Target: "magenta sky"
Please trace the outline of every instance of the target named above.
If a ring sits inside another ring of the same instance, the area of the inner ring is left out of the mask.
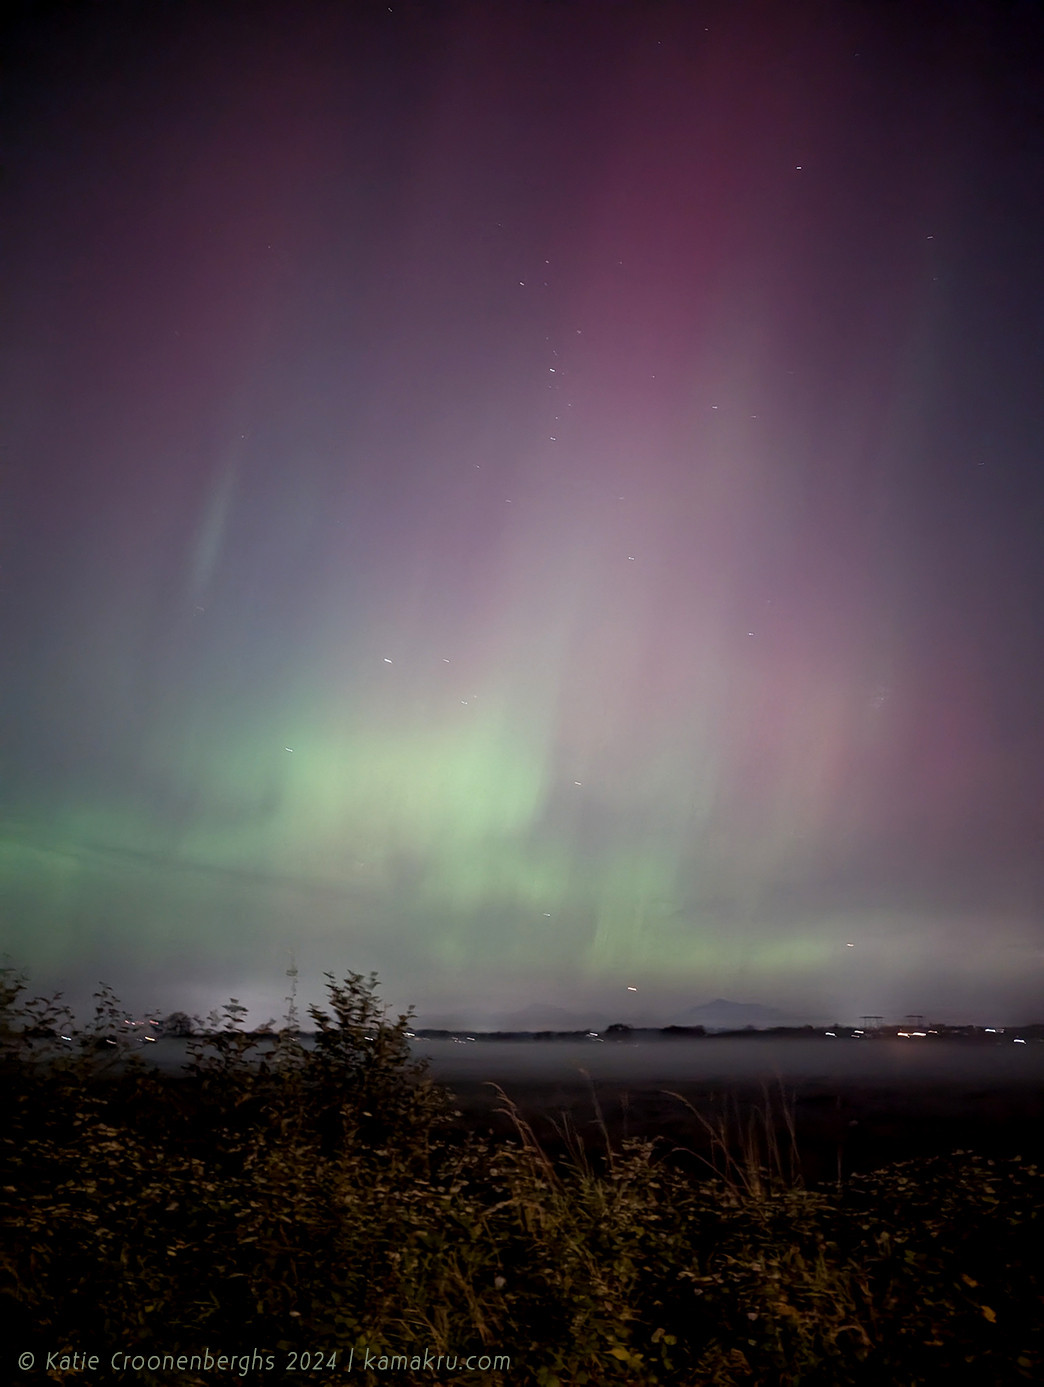
[[[80,992],[103,976],[141,1004],[210,1006],[232,993],[271,1011],[291,948],[311,989],[323,969],[378,969],[393,1000],[432,1016],[489,1017],[533,1003],[661,1016],[718,994],[822,1016],[935,1010],[941,1019],[1023,1020],[1040,1010],[1044,857],[1041,850],[1042,354],[1040,12],[1017,6],[744,4],[194,5],[31,11],[15,27],[5,120],[5,296],[0,879],[9,950],[38,983]]]

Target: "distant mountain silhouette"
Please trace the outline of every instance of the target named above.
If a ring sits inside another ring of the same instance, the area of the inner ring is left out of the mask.
[[[435,1009],[418,1014],[413,1022],[416,1028],[459,1030],[536,1032],[547,1031],[573,1031],[603,1028],[609,1021],[594,1012],[582,1012],[547,1004],[536,1003],[510,1012],[470,1010],[466,1013],[442,1011]]]
[[[619,1014],[610,1014],[609,1008],[593,1006],[587,1011],[537,1002],[509,1012],[472,1013],[467,1017],[445,1013],[426,1013],[417,1017],[414,1024],[421,1028],[463,1030],[535,1032],[548,1031],[604,1031],[610,1023],[625,1023],[633,1027],[661,1028],[670,1025],[692,1026],[701,1025],[710,1030],[741,1029],[747,1026],[764,1028],[781,1025],[801,1024],[810,1018],[796,1018],[776,1008],[754,1003],[739,1003],[721,997],[673,1014],[657,1013],[624,1014],[627,1008],[619,1008]]]
[[[740,1003],[717,997],[712,1001],[694,1006],[681,1013],[676,1024],[691,1025],[700,1024],[713,1028],[741,1028],[746,1026],[767,1027],[793,1023],[795,1018],[775,1008],[753,1003]]]
[[[583,1030],[600,1028],[591,1017],[557,1006],[536,1003],[504,1015],[499,1020],[499,1025],[502,1029],[524,1031],[557,1030]]]

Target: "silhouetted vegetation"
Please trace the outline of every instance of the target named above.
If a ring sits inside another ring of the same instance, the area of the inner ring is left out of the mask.
[[[633,1037],[633,1028],[623,1023],[614,1023],[609,1025],[604,1033],[604,1038],[613,1041],[630,1041]]]
[[[248,1033],[236,1000],[195,1029],[183,1078],[153,1072],[128,1040],[118,1001],[102,988],[92,1025],[77,1031],[59,999],[24,1001],[25,982],[7,971],[2,978],[0,1036],[9,1121],[3,1138],[4,1276],[8,1318],[23,1326],[10,1351],[153,1353],[241,1353],[253,1347],[340,1354],[341,1366],[308,1371],[313,1383],[343,1383],[346,1354],[354,1347],[356,1380],[381,1381],[360,1368],[362,1352],[509,1355],[510,1370],[446,1371],[445,1381],[523,1384],[774,1384],[936,1384],[953,1379],[989,1384],[1040,1381],[1044,1367],[1041,1249],[1044,1179],[1035,1165],[958,1153],[859,1176],[825,1188],[805,1188],[769,1124],[713,1131],[710,1160],[679,1165],[654,1141],[635,1139],[603,1152],[597,1166],[570,1131],[562,1132],[569,1156],[552,1160],[517,1111],[512,1143],[463,1135],[455,1125],[452,1099],[410,1055],[409,1014],[390,1021],[377,1000],[376,978],[327,976],[327,1008],[310,1008],[316,1047],[307,1050],[291,1027],[266,1037]],[[138,1383],[203,1383],[214,1375],[142,1371]],[[431,1384],[444,1378],[408,1363],[394,1381]],[[271,1383],[280,1373],[250,1372],[235,1379]],[[82,1380],[82,1373],[55,1371],[50,1381]]]

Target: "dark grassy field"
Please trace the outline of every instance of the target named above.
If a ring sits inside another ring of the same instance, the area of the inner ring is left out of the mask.
[[[694,1084],[678,1098],[636,1087],[513,1084],[508,1095],[458,1083],[451,1094],[432,1084],[410,1054],[407,1017],[386,1021],[370,982],[354,974],[329,986],[329,1009],[312,1009],[317,1045],[306,1052],[290,1032],[262,1066],[232,1004],[214,1033],[196,1047],[187,1078],[112,1067],[118,1056],[94,1043],[115,1016],[113,998],[102,995],[95,1029],[45,1061],[24,1040],[47,1007],[19,1007],[20,988],[8,985],[2,1060],[10,1120],[2,1143],[4,1380],[204,1384],[219,1380],[453,1384],[798,1384],[1011,1384],[1044,1378],[1044,1279],[1040,1267],[1044,1174],[1038,1166],[1041,1093],[1030,1084],[1010,1092],[794,1088],[790,1093]]]
[[[811,1081],[761,1086],[728,1083],[684,1082],[650,1086],[607,1082],[506,1082],[502,1090],[489,1085],[456,1081],[451,1085],[461,1128],[504,1139],[516,1133],[514,1118],[505,1110],[504,1094],[527,1120],[546,1151],[564,1153],[563,1124],[582,1136],[586,1147],[594,1153],[605,1146],[606,1134],[614,1147],[629,1137],[656,1139],[665,1152],[678,1147],[707,1156],[723,1124],[734,1140],[749,1141],[752,1125],[763,1143],[767,1135],[807,1184],[823,1182],[907,1160],[968,1149],[997,1158],[1017,1156],[1044,1162],[1044,1088],[1023,1083],[991,1088],[911,1081],[903,1084],[842,1084]]]

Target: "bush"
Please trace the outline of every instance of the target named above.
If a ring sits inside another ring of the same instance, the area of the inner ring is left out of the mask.
[[[497,1384],[692,1384],[933,1384],[973,1372],[982,1385],[1039,1380],[1044,1357],[1039,1259],[1044,1178],[1027,1162],[994,1163],[965,1154],[893,1168],[826,1190],[805,1190],[769,1149],[727,1154],[701,1179],[662,1156],[655,1142],[634,1140],[606,1153],[598,1171],[567,1130],[568,1157],[553,1162],[515,1111],[515,1141],[495,1144],[453,1133],[451,1099],[409,1054],[408,1015],[389,1022],[377,1001],[375,977],[327,978],[328,1007],[311,1009],[317,1044],[307,1050],[288,1026],[272,1040],[248,1035],[235,999],[194,1037],[186,1076],[160,1076],[124,1046],[117,1057],[90,1043],[118,1026],[119,1004],[102,988],[93,1025],[71,1045],[60,998],[22,1004],[23,980],[0,977],[0,1026],[12,1118],[3,1140],[4,1296],[20,1350],[99,1351],[132,1344],[137,1353],[237,1352],[250,1343],[327,1354],[312,1382],[343,1383],[347,1353],[382,1349],[401,1354],[508,1354],[511,1368],[445,1372],[446,1380]],[[394,1380],[428,1384],[442,1377],[407,1365]],[[172,1374],[145,1370],[135,1381],[169,1385]],[[188,1387],[213,1376],[178,1373]]]

